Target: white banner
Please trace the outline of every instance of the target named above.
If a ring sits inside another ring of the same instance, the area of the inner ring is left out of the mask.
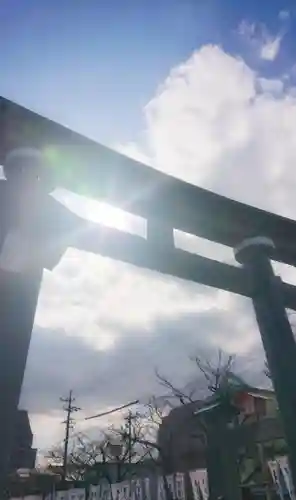
[[[166,476],[167,487],[170,493],[170,498],[175,500],[176,496],[175,487],[175,477],[173,473],[172,475],[170,475]]]
[[[121,485],[120,483],[116,483],[111,485],[112,496],[112,500],[120,500],[121,492]]]
[[[105,481],[98,486],[98,496],[99,500],[112,500],[112,492],[110,483],[108,483]]]
[[[281,500],[285,499],[284,498],[283,492],[280,480],[279,467],[279,463],[275,460],[271,461],[268,461],[268,466],[274,483],[276,487],[278,493],[281,499]]]
[[[45,500],[151,500],[152,497],[150,487],[150,477],[128,480],[110,485],[106,480],[97,485],[90,485],[88,497],[84,489],[73,488],[67,491],[59,491],[47,495]],[[182,472],[176,474],[166,476],[167,487],[170,493],[170,498],[168,499],[166,493],[167,493],[163,476],[155,477],[155,481],[153,489],[153,500],[186,500],[185,485],[185,476]],[[206,490],[206,486],[205,482],[207,477],[204,471],[195,471],[193,474],[198,480],[200,484],[200,489],[202,493],[197,497],[195,495],[195,500],[207,500]],[[38,496],[24,497],[21,500],[41,500],[44,496]],[[12,498],[9,500],[20,500],[17,498]]]
[[[99,493],[99,489],[100,487],[96,485],[91,485],[89,491],[89,495],[88,500],[98,500],[100,498]]]
[[[144,490],[145,500],[151,500],[151,496],[150,483],[150,478],[145,478],[144,481]]]
[[[142,482],[140,479],[136,479],[131,481],[131,500],[143,500],[143,487]]]
[[[185,500],[186,494],[185,489],[185,485],[184,474],[182,473],[176,473],[175,478],[175,486],[176,500]]]
[[[295,496],[292,478],[291,476],[289,464],[287,456],[281,456],[276,459],[278,463],[284,479],[286,487],[289,493],[291,500],[295,500]]]
[[[185,489],[184,474],[180,473],[173,474],[166,476],[159,476],[157,483],[157,500],[185,500],[186,495],[185,493]],[[167,498],[169,495],[169,499]]]
[[[121,500],[130,500],[131,498],[131,481],[129,480],[127,481],[122,482],[122,495]]]
[[[130,500],[130,481],[122,481],[124,482],[113,484],[111,485],[112,495],[112,500]]]
[[[166,498],[166,494],[164,482],[164,478],[161,476],[158,477],[157,488],[157,500],[167,500]]]
[[[190,479],[191,481],[194,498],[194,500],[208,500],[209,496],[208,480],[207,471],[206,469],[200,469],[193,471],[189,472]]]
[[[56,493],[56,500],[68,500],[68,491],[59,491],[57,492]]]
[[[81,489],[72,489],[68,491],[68,500],[86,500],[86,493],[84,488],[79,488]]]
[[[98,485],[92,485],[90,486],[88,500],[112,500],[112,497],[111,488],[110,484],[104,482]]]

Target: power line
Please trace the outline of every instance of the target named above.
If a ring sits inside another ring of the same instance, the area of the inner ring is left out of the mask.
[[[113,413],[139,403],[139,399],[135,401],[131,402],[121,406],[105,412],[88,417],[85,418],[85,420],[88,420],[102,417]]]
[[[74,420],[71,415],[81,409],[73,405],[75,399],[73,396],[73,392],[71,389],[67,398],[59,398],[63,402],[67,404],[63,408],[66,413],[66,419],[63,423],[65,424],[65,428],[64,451],[63,457],[62,476],[62,480],[65,481],[67,476],[68,449],[69,443],[70,429],[73,428]]]

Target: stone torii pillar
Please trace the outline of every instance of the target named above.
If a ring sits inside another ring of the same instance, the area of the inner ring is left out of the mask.
[[[47,175],[48,169],[44,168],[42,155],[38,151],[27,149],[19,149],[8,154],[4,166],[6,180],[0,181],[0,411],[0,498],[5,498],[14,425],[24,374],[41,282],[44,269],[52,270],[59,261],[67,247],[77,239],[81,241],[79,247],[83,249],[83,238],[93,232],[95,237],[99,238],[99,232],[95,224],[90,224],[74,214],[49,194],[53,187]]]
[[[249,272],[252,283],[252,300],[271,376],[276,394],[288,448],[290,465],[294,488],[296,487],[296,344],[286,311],[283,299],[283,284],[280,278],[275,276],[270,259],[274,253],[275,248],[273,242],[269,239],[262,236],[245,240],[236,250],[235,255],[238,262],[242,263],[245,269]]]

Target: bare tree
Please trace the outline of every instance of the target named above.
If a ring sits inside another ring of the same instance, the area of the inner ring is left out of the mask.
[[[226,404],[232,400],[233,383],[249,386],[235,374],[235,357],[230,355],[224,354],[220,349],[215,358],[210,360],[197,356],[192,357],[191,361],[196,365],[198,377],[195,385],[191,384],[181,388],[167,377],[156,371],[157,378],[161,386],[166,389],[166,395],[160,398],[155,398],[147,405],[145,418],[150,424],[145,426],[144,438],[142,437],[140,442],[149,452],[149,456],[154,458],[162,473],[165,481],[165,487],[168,488],[165,477],[165,471],[174,470],[174,465],[172,462],[172,450],[175,445],[173,431],[169,432],[166,436],[165,446],[161,447],[159,441],[157,441],[157,430],[163,419],[163,407],[168,404],[171,409],[175,406],[195,403],[202,398],[203,400],[206,394],[210,396],[215,396]],[[201,416],[196,422],[196,429],[192,434],[192,439],[201,439],[205,447],[207,440],[207,423]],[[233,425],[238,426],[243,425],[248,417],[238,419],[234,416]],[[243,466],[244,455],[241,452],[238,457],[239,467]],[[147,437],[150,432],[149,440]]]
[[[128,476],[131,463],[136,464],[140,463],[148,453],[139,441],[143,433],[138,415],[136,419],[132,419],[131,436],[128,435],[126,423],[118,428],[111,426],[102,434],[100,439],[96,440],[91,439],[84,433],[76,433],[70,440],[69,446],[67,479],[72,480],[81,480],[91,476],[94,481],[98,481],[105,478],[109,483],[122,481]],[[48,463],[48,469],[58,472],[62,469],[63,457],[63,446],[60,444],[52,449],[47,453]]]
[[[184,388],[180,388],[165,376],[156,371],[157,378],[161,386],[166,389],[166,394],[162,397],[153,397],[140,413],[133,414],[130,429],[126,426],[126,421],[119,427],[111,426],[99,440],[93,441],[83,434],[77,434],[71,441],[68,460],[69,468],[68,474],[70,479],[82,479],[91,472],[97,480],[104,478],[111,482],[115,475],[110,473],[111,461],[117,463],[116,481],[121,481],[131,474],[131,467],[127,468],[126,464],[139,464],[149,460],[153,468],[158,467],[161,472],[174,468],[171,463],[171,452],[174,439],[174,435],[168,436],[165,448],[162,449],[157,440],[159,427],[165,415],[165,407],[169,406],[171,408],[179,404],[196,403],[197,393],[195,385],[191,384]],[[222,351],[218,351],[217,358],[210,360],[196,356],[190,358],[196,367],[199,378],[198,385],[207,391],[208,395],[217,393],[227,382],[229,376],[233,370],[235,361],[233,356],[224,355]],[[61,447],[57,447],[49,452],[51,467],[61,465]],[[119,452],[116,457],[110,447],[110,443],[117,443]],[[202,377],[205,382],[200,382]],[[166,479],[164,477],[166,489]]]
[[[200,374],[204,380],[205,384],[199,381],[200,390],[206,388],[206,389],[209,394],[213,394],[228,384],[228,380],[235,367],[235,357],[232,355],[225,355],[222,350],[218,350],[217,357],[211,360],[197,356],[191,357],[190,359],[196,366],[199,378],[200,378]],[[168,394],[162,399],[166,399],[168,404],[175,400],[182,404],[186,404],[196,402],[197,390],[196,383],[191,383],[184,387],[180,388],[165,376],[156,371],[157,378],[161,386],[168,390]],[[173,403],[171,406],[175,406]]]
[[[158,398],[153,397],[145,406],[142,413],[136,414],[133,423],[134,432],[132,434],[132,440],[135,446],[138,446],[138,453],[140,452],[141,459],[145,466],[151,467],[153,472],[158,471],[162,477],[167,499],[172,500],[172,495],[170,490],[166,473],[166,467],[170,459],[170,452],[168,447],[162,448],[157,441],[158,430],[163,418],[163,408],[159,405]],[[122,428],[122,438],[127,439],[128,437],[125,428]]]
[[[228,378],[234,370],[235,366],[235,357],[232,355],[228,355],[224,354],[222,350],[219,348],[217,358],[214,362],[207,359],[208,358],[202,359],[201,357],[195,356],[193,359],[197,367],[200,372],[204,377],[206,384],[208,390],[212,393],[216,393],[220,389],[223,384],[228,383]]]
[[[106,447],[106,440],[90,440],[85,434],[79,433],[71,437],[69,444],[67,479],[72,480],[80,480],[84,478],[87,473],[95,468],[98,476],[98,478],[105,477],[105,471],[103,471],[103,467],[96,467],[97,464],[103,465],[108,461],[108,457]],[[48,463],[48,469],[53,470],[58,473],[62,470],[63,456],[63,445],[61,444],[52,449],[47,453]]]
[[[166,435],[165,446],[161,446],[158,440],[158,429],[162,422],[165,415],[165,410],[168,405],[170,409],[176,406],[196,402],[198,394],[196,388],[196,384],[190,384],[181,388],[164,375],[156,371],[156,375],[160,385],[165,389],[165,395],[161,397],[155,397],[151,399],[144,409],[142,414],[137,417],[134,421],[134,426],[137,430],[133,437],[133,441],[142,447],[141,453],[152,460],[165,477],[166,471],[175,469],[172,460],[175,438],[174,432],[171,431]],[[222,351],[218,351],[216,358],[214,360],[210,360],[196,356],[190,358],[196,367],[198,375],[198,386],[209,395],[214,394],[227,384],[228,379],[234,367],[234,356],[224,355]],[[206,431],[204,423],[201,419],[199,423],[204,443],[206,440]],[[120,429],[121,436],[125,438],[127,437],[125,429]],[[192,435],[192,439],[201,439],[201,435],[196,436],[196,430]],[[164,476],[165,488],[166,486],[166,480]]]

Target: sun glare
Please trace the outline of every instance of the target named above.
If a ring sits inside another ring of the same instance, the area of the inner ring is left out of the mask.
[[[71,210],[87,220],[98,223],[124,231],[128,231],[132,223],[133,216],[127,213],[122,210],[102,202],[89,198],[64,190],[57,190],[54,196],[57,198]]]
[[[93,200],[86,200],[86,205],[87,219],[91,220],[91,221],[103,224],[107,226],[113,227],[117,229],[123,230],[127,229],[128,223],[128,215],[121,210],[104,203]]]

